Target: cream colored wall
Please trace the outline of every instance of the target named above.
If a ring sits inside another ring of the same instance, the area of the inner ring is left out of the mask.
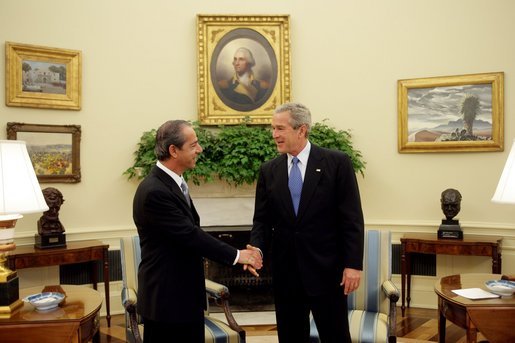
[[[315,122],[327,118],[338,128],[352,130],[355,144],[367,161],[366,176],[359,179],[367,226],[393,229],[396,241],[406,231],[435,231],[442,217],[439,201],[441,191],[450,187],[457,188],[463,195],[462,208],[459,217],[466,234],[490,233],[505,236],[503,272],[515,272],[515,212],[512,206],[494,204],[490,202],[508,152],[470,153],[398,154],[397,149],[397,80],[402,79],[501,71],[505,73],[505,138],[507,150],[515,136],[514,102],[515,48],[513,42],[515,2],[510,0],[356,1],[267,0],[246,3],[230,0],[207,1],[133,0],[89,1],[67,0],[0,0],[0,40],[80,50],[83,54],[82,111],[63,111],[0,106],[1,126],[10,121],[45,124],[78,124],[82,126],[81,156],[82,180],[79,184],[41,184],[59,188],[66,198],[59,215],[70,239],[98,238],[117,248],[119,237],[134,231],[131,213],[131,202],[137,183],[127,181],[122,173],[132,162],[132,155],[140,134],[172,118],[197,120],[196,14],[289,14],[291,19],[292,87],[293,100],[305,103],[311,108]],[[232,198],[228,200],[196,197],[204,225],[250,223],[253,209],[252,198]],[[17,244],[32,244],[38,215],[28,215],[17,224]],[[458,256],[444,264],[439,257],[439,272],[485,271],[484,261],[463,264]],[[420,279],[421,287],[431,293],[434,278]],[[421,296],[413,302],[433,307]],[[0,134],[0,138],[5,139],[5,129]],[[0,99],[6,95],[1,87]],[[0,65],[6,63],[2,54]]]

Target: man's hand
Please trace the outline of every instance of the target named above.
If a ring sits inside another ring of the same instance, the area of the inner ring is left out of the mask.
[[[245,265],[243,267],[244,270],[249,270],[254,276],[259,277],[259,275],[256,270],[262,269],[262,258],[260,250],[247,244],[247,249],[240,250],[240,255],[238,263]]]
[[[347,295],[354,291],[359,287],[361,276],[361,271],[359,270],[354,269],[350,268],[345,268],[343,272],[341,285],[339,286],[343,286],[344,290],[344,294]]]
[[[243,270],[247,270],[253,275],[256,277],[259,277],[259,275],[256,271],[262,268],[262,254],[260,249],[256,247],[254,247],[249,244],[246,245],[247,251],[251,251],[255,254],[257,253],[259,257],[261,265],[257,267],[249,263],[245,263],[243,266]],[[241,250],[240,252],[240,259],[241,257]]]

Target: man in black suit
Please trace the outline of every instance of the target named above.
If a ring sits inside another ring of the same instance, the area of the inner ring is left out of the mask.
[[[158,160],[148,176],[140,184],[135,195],[133,205],[133,217],[140,237],[141,257],[138,274],[138,312],[143,318],[145,326],[144,335],[144,343],[162,342],[163,337],[167,337],[167,342],[204,342],[204,311],[206,307],[206,300],[203,257],[228,265],[249,263],[254,268],[261,269],[262,261],[258,250],[238,250],[214,238],[200,228],[199,216],[185,186],[182,175],[185,171],[195,167],[197,157],[202,151],[194,130],[188,122],[179,120],[165,122],[157,131],[155,152]]]
[[[272,244],[272,272],[279,343],[309,343],[309,312],[312,312],[322,342],[350,342],[347,312],[347,295],[358,288],[361,275],[363,256],[364,224],[357,182],[350,158],[342,152],[325,149],[312,144],[308,140],[311,122],[311,112],[302,104],[288,103],[277,107],[272,120],[273,137],[278,150],[282,155],[261,165],[256,191],[255,210],[250,243],[265,252],[268,244]]]

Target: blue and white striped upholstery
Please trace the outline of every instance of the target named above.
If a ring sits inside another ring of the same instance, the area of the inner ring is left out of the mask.
[[[399,297],[399,292],[391,280],[391,232],[383,230],[366,230],[365,234],[364,255],[364,266],[359,289],[348,296],[349,324],[352,341],[362,343],[395,342],[395,304]],[[320,342],[315,322],[311,319],[311,343],[316,343]]]
[[[135,236],[125,237],[121,238],[120,243],[122,266],[123,288],[121,293],[122,303],[125,307],[126,303],[131,302],[137,305],[137,294],[138,282],[137,277],[139,264],[141,260],[141,253],[139,241],[139,236]],[[212,317],[206,311],[205,322],[205,343],[245,343],[244,332],[241,336],[238,332],[234,330],[225,323],[217,319]],[[142,341],[144,327],[139,316],[135,316],[139,333],[134,333],[130,326],[131,320],[130,315],[126,310],[125,314],[126,324],[126,338],[128,343],[138,343]],[[206,286],[209,290],[210,294],[215,294],[220,290],[224,292],[228,292],[226,287],[206,279]]]

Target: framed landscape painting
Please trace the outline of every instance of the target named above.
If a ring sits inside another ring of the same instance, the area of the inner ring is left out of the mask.
[[[503,142],[504,94],[504,74],[501,72],[402,80],[398,80],[398,151],[402,153],[427,152],[465,152],[502,151],[504,147]]]
[[[80,51],[6,42],[6,106],[80,110],[81,106],[81,55]]]
[[[248,123],[253,124],[269,124],[275,107],[290,100],[290,58],[289,15],[197,15],[198,75],[198,102],[199,120],[201,124],[212,125]]]
[[[80,150],[81,128],[79,125],[50,125],[30,124],[9,122],[7,125],[7,138],[13,140],[21,140],[26,142],[27,149],[36,173],[39,183],[77,183],[81,181],[80,164]]]

